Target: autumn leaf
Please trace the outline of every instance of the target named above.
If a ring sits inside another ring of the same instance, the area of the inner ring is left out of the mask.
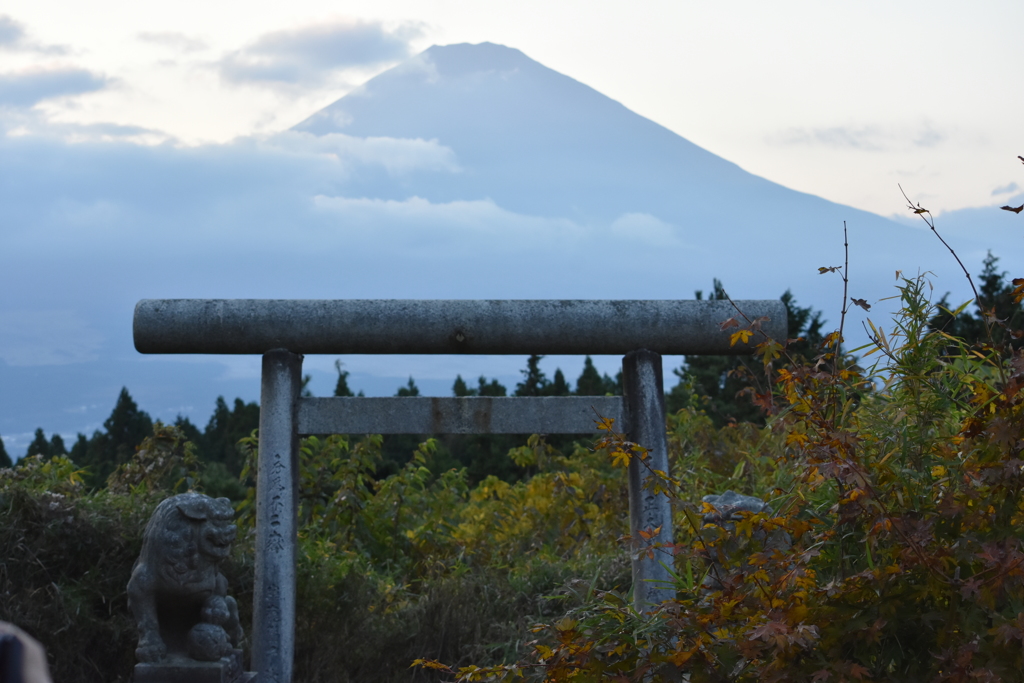
[[[750,330],[739,330],[730,336],[730,346],[734,346],[738,342],[742,343],[746,343],[754,333]]]
[[[862,308],[867,311],[870,311],[871,305],[864,299],[858,299],[851,296],[851,301],[856,305]]]
[[[723,331],[730,328],[739,326],[739,322],[734,317],[726,320],[720,323],[720,330]]]
[[[819,274],[823,274],[833,272],[837,272],[841,268],[838,266],[834,266],[832,267],[819,267],[818,270]]]
[[[612,460],[612,465],[617,467],[619,466],[626,467],[630,463],[631,455],[622,449],[618,449],[611,454]]]

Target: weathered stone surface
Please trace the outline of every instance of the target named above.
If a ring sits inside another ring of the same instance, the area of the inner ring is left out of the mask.
[[[227,581],[218,568],[228,556],[237,530],[233,523],[234,510],[227,498],[214,499],[199,493],[190,492],[168,498],[159,504],[144,531],[143,548],[128,585],[129,606],[138,625],[139,639],[136,655],[140,663],[136,668],[135,681],[242,681],[241,651],[236,649],[243,636],[235,600],[227,594]]]
[[[135,683],[254,683],[257,679],[256,674],[244,671],[241,650],[232,650],[226,655],[216,662],[202,662],[180,657],[170,657],[159,663],[140,663],[135,666],[133,679]]]
[[[752,514],[764,513],[771,514],[772,508],[760,498],[739,494],[730,490],[720,495],[707,495],[702,498],[703,502],[712,506],[715,510],[705,513],[702,520],[704,524],[716,524],[731,533],[735,531],[735,521],[742,519],[744,512]],[[763,531],[758,531],[753,534],[752,541],[762,547],[788,547],[791,542],[790,536],[783,531],[774,531],[767,534]],[[703,583],[704,589],[709,591],[722,590],[720,579],[723,569],[718,562],[711,560],[709,569]],[[731,538],[726,542],[725,549],[728,554],[738,551],[738,539]]]

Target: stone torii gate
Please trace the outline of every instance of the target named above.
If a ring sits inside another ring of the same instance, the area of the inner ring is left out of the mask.
[[[648,467],[668,472],[662,355],[749,354],[754,344],[729,344],[730,333],[719,326],[737,312],[727,300],[142,300],[135,306],[134,339],[138,352],[152,354],[261,354],[262,366],[256,513],[255,584],[252,667],[266,683],[291,683],[294,646],[297,534],[298,437],[313,434],[456,434],[596,433],[595,414],[614,419],[620,431],[649,450]],[[623,397],[303,398],[300,397],[302,354],[512,354],[623,355]],[[630,529],[635,544],[671,544],[673,539],[669,498],[645,489],[649,468],[634,458],[628,468]],[[632,565],[634,605],[640,610],[671,597],[670,574],[663,562],[635,547]],[[780,300],[735,302],[749,319],[763,318],[762,329],[775,340],[787,338],[786,309]],[[661,528],[659,533],[644,541],[637,531]]]

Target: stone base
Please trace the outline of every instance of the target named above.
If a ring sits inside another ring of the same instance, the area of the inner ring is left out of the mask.
[[[233,650],[231,654],[216,662],[201,662],[182,657],[174,657],[155,663],[140,663],[135,666],[133,679],[134,683],[257,683],[257,673],[243,671],[242,650]]]

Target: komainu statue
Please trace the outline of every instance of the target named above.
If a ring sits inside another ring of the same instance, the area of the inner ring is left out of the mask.
[[[199,493],[191,492],[170,497],[160,503],[146,526],[141,554],[134,567],[128,586],[129,606],[137,623],[139,635],[135,680],[197,680],[201,678],[216,681],[250,680],[251,675],[241,673],[241,653],[238,648],[243,635],[235,600],[227,594],[227,582],[219,567],[229,554],[236,535],[231,504],[227,498],[214,499]],[[173,675],[172,669],[182,673]]]

